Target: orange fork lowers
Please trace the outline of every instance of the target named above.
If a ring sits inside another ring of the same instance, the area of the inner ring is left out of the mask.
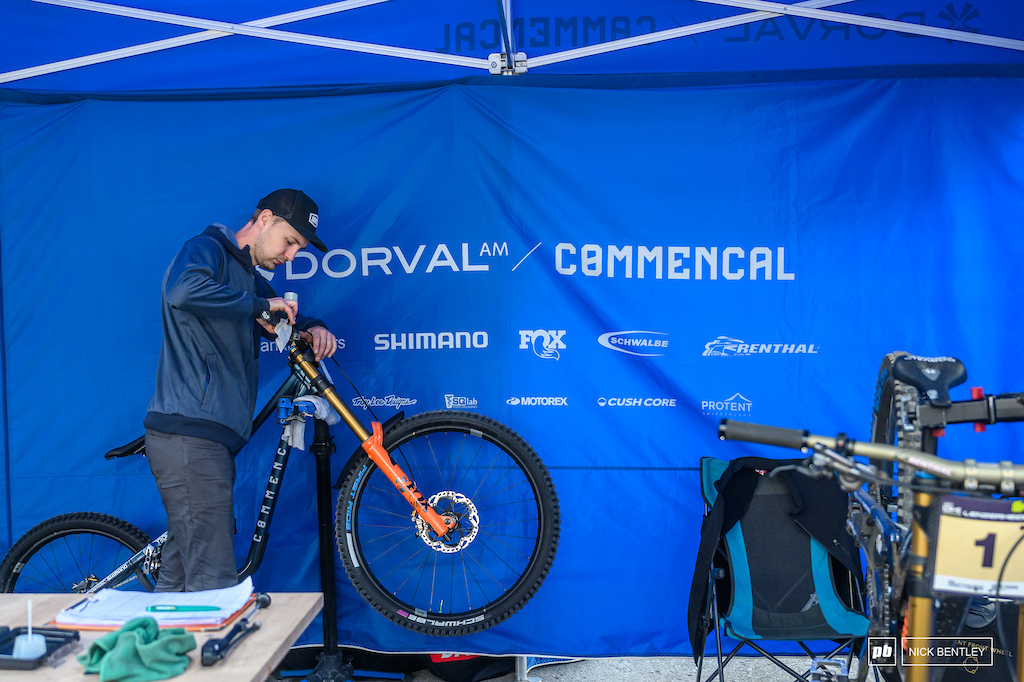
[[[382,471],[386,473],[390,480],[415,510],[431,527],[439,537],[445,536],[455,526],[455,520],[451,517],[443,516],[433,509],[411,481],[394,461],[382,444],[382,425],[378,422],[372,422],[372,435],[363,442],[361,446]]]
[[[409,503],[420,517],[430,526],[439,537],[444,537],[455,527],[455,518],[443,516],[434,510],[408,477],[396,463],[382,444],[382,425],[378,422],[372,422],[372,434],[367,432],[364,426],[341,400],[334,389],[307,358],[304,353],[299,353],[293,344],[289,352],[290,357],[310,379],[320,393],[359,439],[363,449]]]

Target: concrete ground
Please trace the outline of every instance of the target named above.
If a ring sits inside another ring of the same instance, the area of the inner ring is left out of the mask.
[[[696,667],[690,657],[653,657],[641,658],[624,658],[586,659],[564,663],[551,664],[535,667],[528,671],[529,682],[696,682]],[[725,669],[725,680],[732,682],[786,682],[794,679],[769,662],[750,658],[736,658]],[[405,675],[406,682],[445,682],[425,669]],[[784,661],[800,673],[806,672],[808,668],[807,659],[784,657]],[[520,679],[515,672],[498,677],[491,678],[491,682],[516,682]],[[710,661],[705,661],[702,677],[705,681],[716,666]]]

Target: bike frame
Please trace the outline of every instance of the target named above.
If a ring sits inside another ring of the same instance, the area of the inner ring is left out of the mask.
[[[960,462],[945,459],[929,454],[881,444],[858,442],[840,436],[833,438],[803,431],[728,420],[723,420],[719,427],[719,438],[761,443],[805,451],[831,451],[844,460],[849,456],[862,456],[870,459],[902,463],[919,469],[912,484],[914,510],[909,549],[902,561],[907,573],[906,590],[908,598],[905,632],[895,636],[930,638],[933,634],[935,597],[928,581],[927,568],[933,549],[931,538],[921,522],[936,496],[922,487],[934,488],[938,480],[952,481],[968,491],[983,489],[995,493],[1011,494],[1024,490],[1024,466],[1007,462],[993,463],[968,461]],[[899,537],[900,533],[878,504],[860,489],[860,481],[844,472],[836,471],[841,483],[871,515],[881,521],[890,537]],[[906,669],[906,682],[928,682],[931,678],[928,655],[919,653],[909,657],[910,664]],[[1024,680],[1024,661],[1020,654],[1024,649],[1024,603],[1018,607],[1016,674],[1018,681]]]
[[[371,422],[371,431],[367,430],[340,398],[331,382],[318,370],[316,361],[308,355],[308,345],[296,333],[287,347],[292,372],[253,421],[254,432],[276,412],[281,398],[301,395],[303,383],[326,400],[360,441],[360,446],[386,475],[415,511],[442,539],[458,526],[453,516],[439,514],[428,502],[383,446],[383,426],[378,422]],[[245,562],[239,572],[239,580],[253,574],[261,565],[267,546],[267,537],[292,447],[289,443],[285,426],[282,431]],[[92,593],[113,583],[127,571],[137,571],[166,541],[168,534],[164,532],[109,574],[91,586],[85,592]],[[140,439],[107,454],[108,458],[144,452],[144,440]]]

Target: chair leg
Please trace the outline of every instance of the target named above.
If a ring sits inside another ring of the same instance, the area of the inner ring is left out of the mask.
[[[716,651],[718,662],[718,667],[717,671],[720,682],[725,682],[723,669],[724,665],[722,657],[722,642],[717,605],[717,594],[714,573],[712,573],[711,586],[711,593],[710,604],[716,638]],[[699,674],[696,682],[700,682]]]
[[[797,682],[805,682],[807,677],[798,673],[784,663],[782,661],[753,642],[748,639],[745,643],[749,645],[757,651],[763,656],[767,658],[791,675]]]
[[[719,661],[721,661],[718,668],[709,675],[703,682],[710,682],[714,677],[718,676],[720,682],[724,682],[724,667],[734,658],[745,642],[740,642],[729,654],[723,661],[719,653]],[[699,678],[698,676],[698,682],[702,682]]]

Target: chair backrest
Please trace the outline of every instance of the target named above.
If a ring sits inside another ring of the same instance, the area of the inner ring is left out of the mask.
[[[783,477],[771,478],[749,467],[733,472],[733,476],[757,477],[742,489],[754,490],[746,501],[729,500],[747,506],[739,521],[725,532],[716,561],[726,570],[727,581],[718,581],[719,615],[728,635],[744,639],[795,640],[835,639],[865,635],[868,620],[853,605],[856,601],[847,595],[840,597],[840,587],[853,583],[844,567],[830,556],[825,547],[794,520],[792,513],[796,505],[789,483]],[[704,458],[701,463],[702,492],[710,507],[719,501],[715,484],[729,464],[712,458]],[[803,505],[814,504],[814,500],[802,499]]]

